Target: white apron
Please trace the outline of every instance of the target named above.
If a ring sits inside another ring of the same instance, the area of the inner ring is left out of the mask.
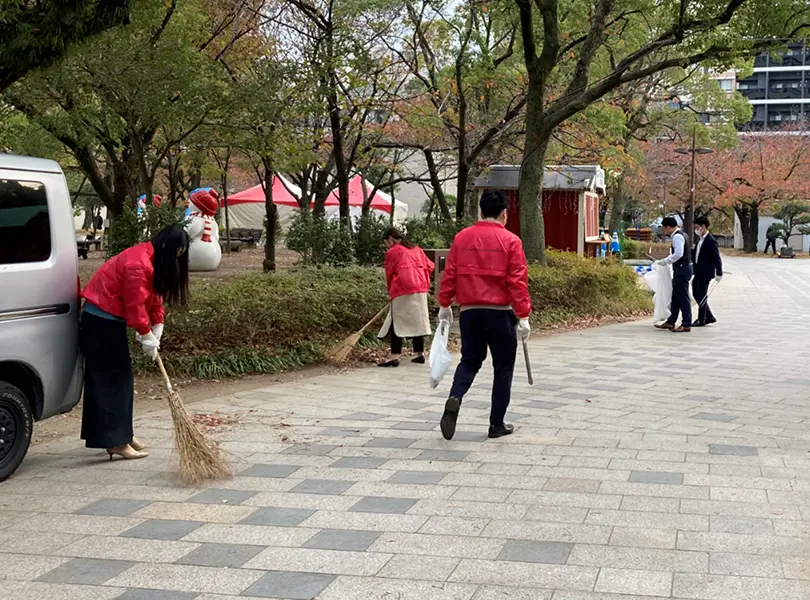
[[[383,338],[387,336],[392,325],[395,334],[401,338],[410,338],[431,335],[430,319],[428,307],[428,293],[417,293],[397,297],[391,301],[389,312],[378,334],[378,338]]]

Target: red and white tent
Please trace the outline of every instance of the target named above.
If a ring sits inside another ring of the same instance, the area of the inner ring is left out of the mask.
[[[252,229],[262,229],[266,213],[264,188],[261,184],[228,196],[228,208],[230,225],[231,229],[239,228]],[[300,189],[292,183],[279,176],[274,176],[273,181],[273,201],[279,208],[279,217],[283,225],[289,220],[299,206]],[[225,220],[224,211],[221,211],[220,221],[224,226]],[[220,195],[220,207],[224,208],[224,198]]]
[[[231,228],[240,228],[259,229],[263,227],[265,213],[265,196],[263,187],[259,185],[228,196],[229,215]],[[279,220],[283,227],[289,223],[299,206],[300,188],[280,176],[274,176],[273,181],[273,202],[277,205]],[[371,184],[358,175],[349,182],[349,196],[350,214],[353,220],[357,219],[362,213],[364,198],[363,185],[365,185],[367,195],[371,195],[374,190]],[[392,196],[378,190],[372,195],[370,209],[384,216],[390,215],[392,207]],[[327,216],[334,219],[339,218],[339,192],[335,189],[326,200],[325,207]],[[394,201],[394,222],[401,222],[408,218],[408,205],[399,201]],[[220,207],[224,206],[223,198],[220,198]],[[224,223],[224,214],[220,220]]]

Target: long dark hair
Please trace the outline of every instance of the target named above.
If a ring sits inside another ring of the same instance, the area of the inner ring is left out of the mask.
[[[393,227],[389,227],[385,232],[383,236],[383,240],[391,238],[398,242],[403,246],[409,249],[413,248],[414,244],[408,240],[406,236],[397,229]]]
[[[189,290],[189,272],[188,268],[189,260],[189,239],[184,229],[176,225],[172,225],[163,229],[153,238],[152,243],[155,252],[153,261],[154,267],[153,287],[156,293],[160,295],[169,306],[186,305],[188,300]]]

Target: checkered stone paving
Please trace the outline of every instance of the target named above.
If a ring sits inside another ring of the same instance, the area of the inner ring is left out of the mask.
[[[456,439],[442,440],[437,426],[450,381],[430,390],[426,367],[407,364],[396,370],[367,369],[322,375],[195,404],[194,409],[236,415],[237,424],[215,434],[236,462],[236,477],[199,487],[183,487],[174,476],[170,419],[166,411],[137,418],[136,431],[151,446],[148,460],[108,462],[102,453],[85,450],[79,440],[63,439],[34,447],[16,477],[0,485],[0,593],[2,600],[237,600],[650,600],[657,598],[708,600],[805,600],[810,598],[810,377],[810,261],[728,259],[727,276],[711,299],[720,323],[684,336],[654,330],[647,321],[534,338],[530,343],[536,386],[528,387],[521,355],[517,366],[510,417],[518,429],[512,437],[486,440],[491,370],[486,366],[462,407]]]

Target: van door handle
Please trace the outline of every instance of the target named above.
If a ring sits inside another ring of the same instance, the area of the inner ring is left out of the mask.
[[[0,311],[0,322],[12,321],[39,317],[64,315],[70,313],[70,304],[65,303],[55,305],[18,310],[4,311]]]

